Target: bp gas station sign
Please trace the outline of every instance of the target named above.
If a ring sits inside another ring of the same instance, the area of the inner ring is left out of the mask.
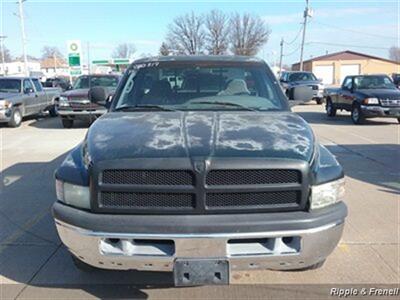
[[[70,76],[75,76],[80,75],[82,74],[81,55],[81,42],[78,40],[74,40],[72,41],[68,41],[67,43],[68,61],[70,72]]]

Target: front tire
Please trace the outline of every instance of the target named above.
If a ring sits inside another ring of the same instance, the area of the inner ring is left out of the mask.
[[[68,128],[68,129],[73,127],[73,125],[74,121],[70,119],[64,118],[61,119],[62,123],[62,124],[64,128]]]
[[[51,117],[57,117],[58,115],[58,110],[56,105],[54,105],[48,110]]]
[[[351,112],[351,118],[354,124],[355,124],[359,125],[364,123],[365,121],[365,116],[364,116],[360,106],[358,103],[354,103],[356,104],[353,104]]]
[[[316,101],[317,104],[319,105],[323,104],[323,98],[317,98]]]
[[[400,123],[400,118],[397,118],[398,123]]]
[[[335,105],[333,104],[331,99],[329,97],[326,102],[326,112],[328,117],[332,117],[336,116],[337,109],[333,106]]]
[[[11,127],[15,128],[20,126],[22,122],[22,114],[19,108],[17,107],[12,109],[11,118],[9,122],[8,121],[8,126]]]

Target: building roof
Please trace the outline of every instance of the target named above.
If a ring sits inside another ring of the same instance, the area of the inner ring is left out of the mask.
[[[62,58],[58,57],[54,60],[54,58],[50,57],[49,58],[43,59],[40,63],[40,65],[42,69],[47,68],[54,68],[56,64],[56,68],[63,68],[67,67],[66,61]]]
[[[313,61],[336,60],[353,60],[366,59],[364,58],[370,59],[374,59],[388,62],[396,64],[400,64],[400,62],[398,62],[388,59],[357,52],[348,50],[338,52],[311,58],[311,59],[305,61],[302,63],[305,63]],[[295,65],[299,64],[299,62],[298,62],[293,65]]]

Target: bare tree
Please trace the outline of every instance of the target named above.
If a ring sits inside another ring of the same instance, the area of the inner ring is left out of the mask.
[[[211,10],[206,16],[205,24],[206,26],[206,39],[207,43],[206,47],[208,51],[208,53],[214,55],[218,55],[225,54],[228,48],[229,44],[228,35],[229,35],[228,26],[228,17],[222,12],[218,10]]]
[[[170,48],[167,44],[168,43],[163,42],[160,47],[159,52],[160,55],[163,56],[167,56],[171,53]]]
[[[267,25],[259,16],[253,15],[246,13],[242,15],[237,13],[232,16],[230,22],[230,29],[231,33],[230,35],[231,49],[234,54],[239,55],[247,55],[249,56],[256,55],[262,46],[268,41],[271,31]]]
[[[123,43],[118,45],[117,45],[113,51],[112,56],[114,58],[132,58],[134,53],[136,52],[136,48],[134,44],[130,43]]]
[[[167,44],[171,46],[171,51],[177,54],[182,54],[191,55],[203,53],[205,44],[205,34],[203,26],[203,17],[194,14],[194,11],[189,14],[184,15],[178,17],[174,19],[172,24],[168,28],[167,40]]]
[[[54,56],[58,58],[64,58],[64,57],[60,51],[57,47],[49,46],[44,46],[42,49],[42,59],[51,58],[55,57]]]
[[[4,46],[3,45],[4,58],[4,62],[10,62],[12,61],[12,57],[10,53],[9,49]],[[0,55],[0,62],[3,63],[3,56],[1,52]]]
[[[400,62],[400,48],[395,46],[392,46],[389,50],[389,58],[394,61]]]

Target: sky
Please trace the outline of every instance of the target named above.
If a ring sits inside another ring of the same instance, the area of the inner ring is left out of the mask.
[[[218,9],[228,14],[246,12],[260,16],[268,25],[271,31],[270,39],[257,55],[272,65],[278,64],[281,38],[285,39],[283,64],[291,64],[299,61],[301,36],[300,32],[305,0],[264,0],[242,1],[233,0],[171,1],[100,0],[96,1],[56,0],[25,0],[24,7],[27,47],[27,54],[40,57],[43,46],[56,46],[66,56],[66,40],[81,40],[84,50],[89,46],[91,59],[109,59],[115,46],[122,42],[134,43],[137,49],[136,55],[157,55],[160,46],[165,37],[168,26],[176,16],[192,12],[205,13],[213,9]],[[362,0],[344,1],[310,0],[313,16],[307,25],[304,59],[344,50],[351,50],[387,58],[390,46],[399,46],[399,30],[400,0],[382,0],[378,1]],[[0,0],[0,35],[8,36],[3,42],[14,57],[22,54],[21,37],[17,0]],[[87,57],[85,52],[82,56]]]

